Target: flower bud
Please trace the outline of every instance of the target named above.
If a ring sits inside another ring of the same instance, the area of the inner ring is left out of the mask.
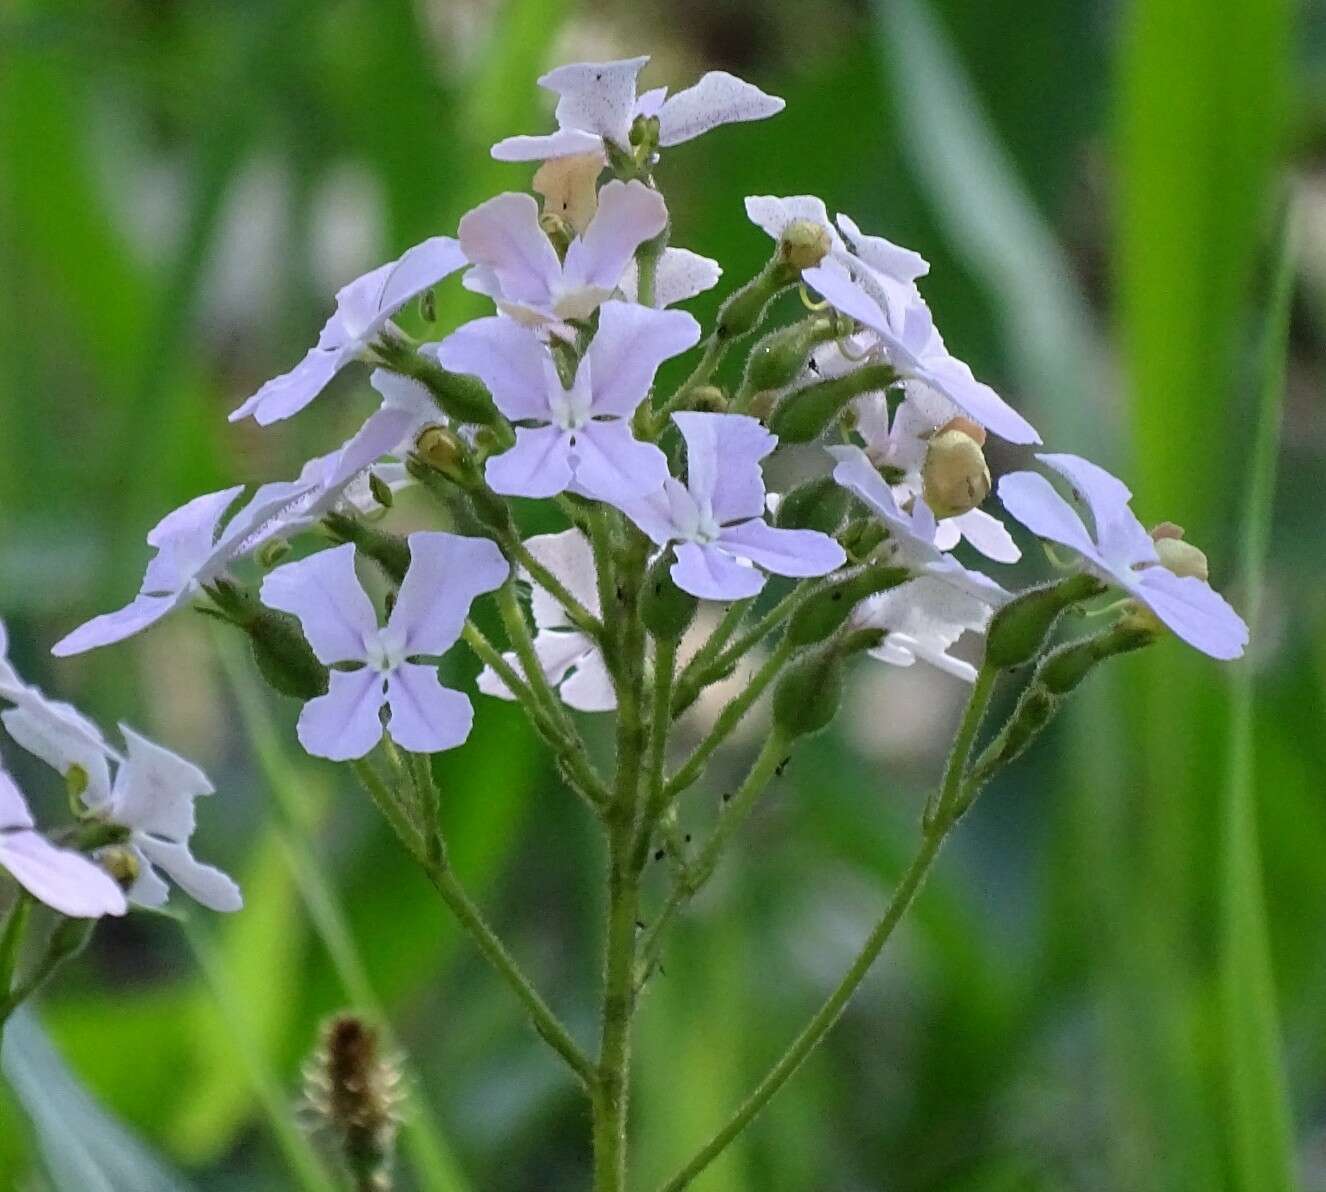
[[[410,345],[387,333],[375,343],[375,351],[386,367],[423,384],[441,410],[455,422],[488,425],[498,422],[500,416],[486,387],[478,378],[467,374],[454,373],[415,351]]]
[[[375,561],[390,579],[398,585],[402,582],[410,562],[410,551],[406,538],[367,525],[355,517],[331,511],[324,518],[324,525],[332,537],[338,542],[354,544],[359,552]]]
[[[385,1192],[391,1188],[391,1173],[399,1118],[401,1073],[397,1062],[383,1055],[378,1031],[356,1015],[347,1013],[336,1016],[324,1027],[320,1047],[305,1069],[305,1095],[308,1106],[334,1141],[355,1189]]]
[[[794,219],[784,228],[779,244],[779,252],[782,259],[799,272],[819,265],[829,253],[832,243],[828,229],[817,222],[805,219]]]
[[[785,396],[770,419],[769,428],[784,442],[809,442],[820,436],[833,420],[850,402],[864,393],[886,388],[897,380],[897,374],[890,365],[882,363],[868,363],[844,375],[811,383],[793,391]]]
[[[911,577],[907,569],[883,564],[874,564],[828,584],[805,600],[794,613],[787,627],[788,641],[797,646],[803,646],[822,641],[843,625],[852,611],[862,600],[899,585]]]
[[[651,566],[646,576],[640,606],[641,622],[656,640],[678,642],[692,623],[698,604],[697,598],[679,589],[669,573],[674,558],[670,551],[663,551]]]
[[[774,258],[749,282],[729,296],[719,308],[714,335],[721,340],[732,341],[752,331],[760,322],[770,301],[797,278],[797,272],[781,259],[781,254],[775,254]]]
[[[1007,603],[994,614],[987,635],[986,664],[1002,669],[1008,669],[1022,665],[1034,658],[1062,614],[1070,605],[1099,594],[1103,589],[1101,582],[1091,575],[1080,573],[1059,582],[1030,589]]]
[[[691,392],[687,408],[696,411],[712,413],[725,413],[728,407],[727,397],[722,388],[715,385],[704,385],[698,387]]]
[[[842,654],[831,643],[800,658],[786,671],[776,687],[773,702],[773,722],[776,730],[789,740],[818,732],[827,726],[836,715],[842,696],[844,667]]]
[[[1209,565],[1206,555],[1198,548],[1178,537],[1163,537],[1155,541],[1156,549],[1161,565],[1179,577],[1195,577],[1206,583],[1209,579]]]
[[[960,516],[983,503],[991,488],[991,476],[982,451],[981,442],[968,432],[971,422],[960,428],[951,423],[930,438],[921,471],[924,499],[937,519]]]
[[[389,510],[394,504],[394,494],[390,485],[375,472],[370,470],[368,474],[368,486],[371,495],[378,505]]]
[[[849,522],[840,537],[840,543],[851,559],[858,561],[866,561],[887,536],[887,531],[881,523],[871,518],[861,518]]]
[[[1129,624],[1125,618],[1102,633],[1085,639],[1065,644],[1050,652],[1037,667],[1035,682],[1054,695],[1063,696],[1074,690],[1094,667],[1108,658],[1144,647],[1155,640],[1155,635],[1142,628]]]
[[[456,433],[448,427],[440,425],[429,425],[421,431],[415,442],[415,452],[429,465],[450,478],[459,480],[468,455],[468,448]]]
[[[836,329],[836,320],[819,314],[775,330],[762,338],[751,350],[746,361],[743,383],[744,390],[757,393],[779,389],[791,384],[799,377],[813,349],[834,336]]]
[[[328,672],[309,646],[298,620],[291,614],[275,611],[260,604],[255,594],[224,578],[204,588],[216,606],[216,615],[239,628],[249,637],[254,660],[265,680],[279,693],[305,700],[324,694],[328,688]]]
[[[780,501],[774,520],[778,527],[788,529],[810,529],[831,535],[840,527],[851,501],[851,494],[828,474],[802,483],[785,494]]]
[[[123,889],[128,889],[137,881],[141,868],[138,857],[134,851],[124,845],[112,845],[97,851],[96,860],[116,882]]]

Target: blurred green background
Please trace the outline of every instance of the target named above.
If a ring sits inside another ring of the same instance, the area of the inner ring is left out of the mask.
[[[111,724],[123,718],[200,760],[220,790],[201,810],[200,851],[240,877],[249,906],[232,920],[136,918],[103,926],[90,953],[40,1004],[43,1023],[82,1082],[195,1189],[294,1187],[279,1133],[319,1022],[332,1010],[380,997],[404,1042],[443,1143],[402,1187],[567,1190],[586,1186],[587,1115],[576,1093],[339,772],[292,752],[294,707],[260,694],[199,618],[177,617],[130,643],[54,666],[47,646],[84,617],[126,601],[142,572],[145,532],[168,507],[221,484],[281,477],[336,443],[369,404],[361,375],[294,422],[261,433],[224,415],[265,378],[292,365],[326,316],[333,289],[531,174],[487,158],[493,139],[551,126],[535,75],[558,61],[654,52],[646,83],[683,85],[706,68],[730,68],[789,101],[776,121],[717,133],[669,153],[660,171],[678,243],[720,259],[734,285],[760,265],[768,243],[743,217],[743,195],[810,193],[932,260],[926,289],[949,345],[1034,419],[1053,448],[1091,455],[1131,476],[1142,519],[1180,521],[1211,555],[1214,581],[1246,608],[1260,530],[1271,527],[1262,606],[1250,661],[1225,671],[1169,642],[1098,677],[1039,750],[990,788],[846,1018],[800,1076],[696,1187],[707,1192],[1326,1189],[1326,603],[1322,516],[1326,459],[1326,13],[1280,0],[912,0],[634,4],[490,0],[10,0],[0,5],[0,604],[21,670]],[[806,745],[674,941],[640,1015],[636,1158],[641,1188],[655,1185],[700,1144],[778,1053],[846,964],[907,854],[963,692],[949,678],[862,667],[837,732]],[[598,842],[511,708],[483,698],[473,741],[439,765],[456,862],[574,1032],[590,1038],[597,986]],[[0,1187],[94,1188],[48,1173],[97,1130],[60,1102],[41,1131],[0,1092]],[[1256,497],[1254,446],[1279,409],[1271,293],[1281,211],[1292,198],[1298,237],[1275,502]],[[699,831],[750,752],[750,737],[726,752],[687,809]],[[452,283],[438,294],[449,322],[484,309]]]

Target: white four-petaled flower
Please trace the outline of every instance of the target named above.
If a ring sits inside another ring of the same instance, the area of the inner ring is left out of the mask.
[[[1036,457],[1068,480],[1092,514],[1094,534],[1088,532],[1077,512],[1042,474],[1024,471],[1003,476],[998,485],[999,498],[1010,513],[1035,534],[1078,551],[1089,570],[1108,583],[1119,587],[1145,605],[1183,641],[1216,659],[1227,660],[1241,656],[1249,638],[1247,625],[1225,600],[1200,578],[1176,575],[1161,564],[1155,542],[1130,509],[1131,493],[1121,481],[1091,462],[1071,454],[1041,454]]]
[[[827,574],[845,563],[845,553],[835,540],[817,531],[773,528],[764,520],[765,488],[760,463],[774,448],[778,440],[755,419],[744,415],[684,412],[673,416],[686,444],[687,481],[684,485],[669,475],[661,489],[642,499],[614,502],[659,546],[677,543],[671,576],[680,588],[700,598],[727,600],[753,596],[764,587],[765,571],[802,578]]]
[[[701,330],[691,315],[614,301],[602,305],[597,332],[582,358],[569,388],[563,386],[551,350],[529,329],[502,315],[479,319],[462,326],[438,347],[436,357],[448,369],[481,377],[499,409],[517,424],[515,446],[486,462],[486,479],[495,492],[528,497],[548,497],[570,488],[590,497],[617,502],[639,497],[662,486],[667,475],[667,459],[657,447],[633,439],[629,420],[646,397],[660,363],[695,345]]]
[[[605,141],[627,152],[632,125],[638,116],[657,117],[659,123],[658,144],[664,148],[688,141],[722,124],[767,118],[781,111],[785,102],[724,71],[707,72],[694,86],[668,97],[666,88],[657,88],[637,96],[637,77],[649,60],[648,56],[608,62],[568,64],[552,70],[538,79],[539,85],[557,94],[558,133],[542,136],[512,136],[501,141],[491,149],[494,159],[509,161],[531,161],[583,154],[599,154],[606,162]]]
[[[411,562],[385,626],[379,626],[377,615],[355,572],[355,549],[349,543],[276,568],[264,579],[260,598],[270,607],[296,615],[315,654],[330,669],[328,692],[307,702],[298,721],[298,738],[309,753],[334,760],[357,759],[370,751],[383,736],[382,709],[390,709],[386,732],[404,749],[425,754],[455,747],[468,738],[473,714],[468,697],[439,683],[436,664],[424,665],[410,659],[444,654],[457,640],[473,600],[503,584],[510,570],[494,542],[441,532],[417,532],[408,537]],[[355,663],[355,670],[337,667]]]

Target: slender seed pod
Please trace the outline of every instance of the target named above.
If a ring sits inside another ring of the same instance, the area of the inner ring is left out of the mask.
[[[754,393],[780,389],[793,383],[801,374],[811,353],[815,347],[833,337],[836,331],[835,319],[817,315],[778,329],[761,338],[750,351],[746,361],[742,385],[746,391]]]
[[[787,394],[775,410],[768,426],[782,441],[799,443],[813,441],[825,431],[836,416],[854,399],[862,394],[886,388],[897,380],[897,374],[891,365],[872,362],[842,376],[811,383]]]
[[[716,337],[721,341],[730,342],[752,331],[761,321],[766,309],[775,296],[797,279],[799,272],[776,255],[752,280],[729,296],[719,309],[715,330]]]
[[[1086,639],[1065,644],[1050,652],[1037,667],[1036,681],[1048,691],[1056,695],[1065,695],[1075,689],[1096,665],[1109,658],[1145,647],[1158,639],[1156,634],[1132,624],[1125,618],[1107,630]]]
[[[808,653],[793,663],[778,682],[773,699],[773,722],[776,730],[789,740],[821,731],[832,721],[842,700],[844,663],[843,655],[831,644]]]
[[[428,391],[442,412],[457,423],[491,425],[499,421],[500,416],[487,388],[474,376],[451,372],[435,362],[426,358],[395,336],[385,335],[377,342],[376,351],[388,368],[420,382]]]
[[[215,605],[218,616],[241,630],[248,636],[255,663],[263,677],[273,689],[284,695],[307,701],[328,691],[328,670],[309,646],[297,617],[262,606],[256,594],[222,577],[205,588]]]
[[[358,550],[378,564],[389,578],[398,585],[402,582],[410,562],[409,545],[404,537],[367,525],[357,518],[333,511],[325,515],[323,523],[333,538],[338,542],[354,544]]]

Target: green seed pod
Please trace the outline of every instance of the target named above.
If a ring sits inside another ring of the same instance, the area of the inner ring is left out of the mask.
[[[757,393],[782,388],[793,383],[801,373],[813,349],[833,336],[835,329],[835,319],[817,315],[771,332],[757,342],[748,355],[743,378],[743,389]]]
[[[768,305],[777,294],[797,279],[799,273],[776,255],[755,278],[729,296],[723,303],[718,312],[715,334],[721,340],[732,341],[752,331],[760,322]]]
[[[328,688],[328,669],[319,661],[306,640],[299,622],[293,615],[273,610],[262,605],[255,594],[227,579],[219,579],[205,589],[218,608],[218,615],[244,632],[249,638],[255,662],[266,681],[279,693],[305,700],[324,694]]]
[[[403,580],[410,561],[410,553],[407,541],[401,536],[372,527],[353,517],[332,511],[324,517],[324,525],[335,540],[345,543],[353,543],[359,551],[377,563],[391,580],[399,585]]]
[[[665,551],[653,563],[646,575],[640,607],[641,620],[648,631],[658,641],[678,642],[692,623],[698,604],[697,598],[679,588],[669,573],[673,560],[671,551]]]
[[[802,603],[790,620],[787,630],[789,642],[799,647],[823,641],[843,625],[853,609],[864,599],[905,582],[911,576],[907,569],[883,564],[874,564],[829,584]]]
[[[1137,628],[1125,620],[1097,635],[1061,646],[1049,653],[1037,667],[1036,682],[1054,695],[1064,695],[1074,690],[1094,667],[1108,658],[1144,647],[1156,640],[1156,635],[1143,628]]]
[[[881,523],[872,519],[863,518],[849,522],[840,537],[841,544],[853,560],[865,561],[885,539],[888,533]]]
[[[778,683],[773,698],[773,722],[776,730],[789,740],[818,732],[827,726],[835,716],[842,699],[844,663],[842,654],[832,644],[808,654],[793,664]]]
[[[1037,684],[1032,684],[1023,692],[1005,729],[1001,733],[1002,741],[997,760],[1002,765],[1015,760],[1051,721],[1058,710],[1061,699]]]
[[[1035,657],[1062,614],[1070,605],[1097,595],[1104,588],[1098,579],[1084,572],[1058,582],[1030,589],[1002,607],[993,617],[987,635],[986,663],[1001,669],[1007,669],[1023,665]]]
[[[712,413],[722,413],[727,411],[728,405],[727,397],[722,388],[715,385],[702,385],[691,391],[687,405],[688,410]]]
[[[774,523],[779,527],[791,529],[810,529],[831,535],[839,528],[851,503],[851,494],[827,474],[805,482],[786,493],[778,505]]]
[[[391,363],[393,368],[418,381],[426,387],[441,410],[453,421],[464,424],[491,425],[497,422],[500,416],[486,387],[478,378],[466,374],[454,373],[414,352]]]
[[[480,486],[469,493],[470,504],[478,523],[487,530],[495,532],[500,535],[514,534],[515,530],[506,501],[485,486]]]
[[[784,442],[811,442],[823,433],[838,414],[854,399],[862,394],[886,388],[897,380],[897,374],[889,364],[875,363],[865,365],[842,376],[811,383],[787,394],[777,407],[769,423],[770,429]]]

